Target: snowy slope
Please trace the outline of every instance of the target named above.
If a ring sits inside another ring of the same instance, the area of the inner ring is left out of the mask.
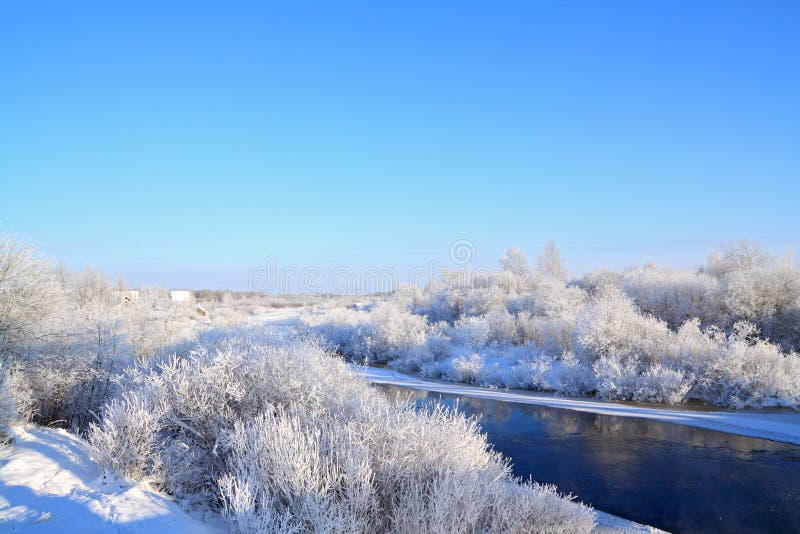
[[[733,434],[754,437],[795,444],[800,444],[800,413],[782,413],[731,411],[701,411],[685,409],[658,408],[592,400],[577,399],[513,390],[494,389],[422,379],[385,368],[377,368],[352,365],[352,369],[365,374],[366,378],[374,383],[391,384],[415,389],[473,397],[538,405],[609,415],[643,418],[691,426]]]
[[[0,532],[57,532],[61,534],[107,532],[168,532],[197,533],[218,532],[221,526],[218,518],[214,518],[214,527],[188,515],[166,497],[123,479],[104,479],[102,469],[91,456],[89,446],[77,437],[62,430],[29,427],[15,429],[15,441],[11,446],[0,447]]]

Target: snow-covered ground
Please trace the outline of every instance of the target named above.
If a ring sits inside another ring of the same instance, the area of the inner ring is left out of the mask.
[[[595,510],[597,521],[597,525],[593,531],[593,534],[658,534],[666,532],[659,529],[638,523],[597,510]]]
[[[15,442],[9,446],[0,446],[0,532],[56,532],[60,534],[77,533],[116,532],[158,533],[162,532],[201,533],[220,532],[224,527],[219,517],[206,513],[211,524],[202,522],[203,517],[193,518],[165,496],[124,479],[104,478],[103,470],[92,457],[89,446],[79,438],[65,431],[31,426],[26,429],[19,427],[15,429]]]
[[[576,399],[523,391],[485,388],[474,386],[421,379],[389,369],[351,365],[353,369],[364,374],[372,383],[391,384],[409,388],[458,395],[546,406],[609,415],[642,418],[691,426],[733,434],[754,437],[795,444],[800,444],[800,413],[745,412],[741,411],[704,411],[643,406],[586,399]]]

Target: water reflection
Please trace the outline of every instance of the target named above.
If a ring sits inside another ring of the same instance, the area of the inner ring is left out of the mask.
[[[586,413],[569,410],[411,390],[395,386],[380,386],[392,397],[409,398],[421,407],[437,402],[457,407],[466,414],[478,416],[482,427],[496,449],[512,459],[515,473],[524,477],[531,475],[538,481],[557,484],[561,491],[574,493],[581,500],[608,512],[676,532],[800,532],[800,447],[786,444],[650,420]]]

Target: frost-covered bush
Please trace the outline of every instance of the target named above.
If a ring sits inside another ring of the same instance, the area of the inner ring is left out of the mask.
[[[349,372],[343,366],[326,369],[318,362],[329,357],[324,350],[312,342],[303,342],[288,347],[271,344],[257,334],[241,331],[236,335],[206,334],[186,357],[170,357],[131,370],[126,382],[128,391],[124,406],[130,405],[132,409],[142,406],[159,415],[149,433],[135,432],[126,436],[129,442],[103,439],[108,430],[104,419],[102,425],[93,427],[90,438],[101,447],[106,443],[116,443],[115,447],[105,451],[105,457],[111,458],[113,467],[124,470],[126,465],[117,465],[112,459],[126,457],[119,450],[147,450],[146,446],[136,444],[141,440],[149,444],[156,435],[160,444],[156,462],[144,457],[138,465],[152,480],[171,493],[186,498],[206,498],[217,494],[216,480],[219,475],[216,444],[225,430],[233,428],[237,421],[254,417],[280,402],[300,404],[311,413],[322,411],[349,412],[362,400],[363,392],[354,392],[342,375]],[[186,457],[191,458],[192,471],[184,471]],[[342,387],[341,391],[333,391],[336,384]]]
[[[527,293],[509,301],[509,310],[519,310],[516,315],[517,327],[517,338],[520,343],[530,342],[554,354],[559,354],[564,351],[574,350],[574,334],[580,314],[587,300],[587,295],[585,291],[575,286],[569,286],[560,280],[540,276],[529,288]]]
[[[724,315],[720,280],[706,273],[674,269],[662,268],[649,264],[643,268],[629,269],[622,274],[622,286],[626,294],[631,297],[640,311],[664,321],[672,328],[676,328],[691,319],[699,319],[703,324],[710,325],[723,319]]]
[[[314,420],[278,409],[246,424],[239,424],[225,438],[231,470],[220,481],[225,515],[238,530],[246,532],[422,532],[587,532],[594,526],[590,512],[559,497],[553,488],[514,480],[503,460],[488,451],[472,423],[443,410],[421,415],[407,408],[376,414],[374,427],[331,420]]]
[[[483,347],[488,343],[490,334],[490,326],[484,316],[474,317],[476,316],[467,316],[457,320],[454,325],[447,330],[449,337],[453,343],[471,347]]]
[[[481,385],[543,390],[554,389],[553,385],[557,380],[559,371],[557,359],[530,346],[524,346],[487,349],[479,353],[466,353],[441,363],[438,368],[425,367],[422,373],[431,376],[439,376],[457,382],[475,383]]]
[[[398,356],[422,349],[426,341],[427,321],[424,317],[412,314],[408,311],[391,303],[381,303],[370,311],[370,322],[372,326],[372,331],[368,341],[371,361],[383,363]]]
[[[755,338],[756,327],[748,323],[737,323],[732,334],[727,336],[719,331],[709,331],[705,337],[713,343],[713,348],[695,361],[698,377],[691,392],[693,398],[737,408],[756,406],[788,406],[797,407],[800,403],[800,357],[796,353],[784,354],[777,345]]]
[[[639,358],[650,361],[658,361],[663,351],[668,348],[671,332],[667,324],[655,318],[639,314],[632,301],[620,290],[614,286],[605,286],[597,292],[582,312],[576,333],[582,350],[594,356],[601,356],[614,354],[623,357]]]
[[[449,369],[442,376],[454,381],[470,383],[480,383],[485,363],[483,356],[476,353],[453,358],[449,364]]]
[[[372,325],[369,312],[344,308],[335,308],[323,313],[307,313],[302,318],[303,323],[309,333],[324,339],[332,345],[338,353],[352,360],[363,360],[369,357],[369,341],[372,331]]]
[[[659,363],[649,364],[642,364],[637,358],[613,356],[602,356],[591,365],[595,376],[597,393],[601,398],[621,399],[639,401],[679,403],[685,400],[687,394],[691,387],[691,383],[685,379],[683,371],[666,367]]]
[[[233,430],[225,433],[222,442],[227,454],[227,472],[219,479],[225,517],[241,532],[313,531],[336,532],[367,532],[379,510],[368,451],[356,434],[358,430],[354,424],[342,424],[332,419],[311,419],[298,412],[288,413],[280,406],[273,410],[261,413],[247,423],[237,422]]]
[[[26,400],[24,384],[17,375],[20,358],[30,354],[41,341],[51,339],[57,332],[53,325],[64,302],[64,292],[49,263],[38,256],[33,248],[8,236],[0,235],[0,413],[0,425],[16,417],[20,409],[26,414],[24,399]]]
[[[156,450],[158,435],[158,421],[162,417],[161,406],[146,401],[136,392],[131,392],[109,402],[102,411],[102,432],[95,431],[91,434],[94,447],[98,452],[99,460],[105,465],[113,465],[117,472],[125,476],[137,479],[141,478],[149,471],[154,470],[157,459]]]
[[[377,304],[366,311],[339,308],[320,314],[307,314],[302,318],[306,331],[331,343],[338,352],[351,360],[383,363],[396,358],[418,355],[425,347],[429,325],[424,317],[413,314],[400,304],[391,302]]]
[[[800,349],[800,272],[792,266],[780,266],[774,269],[764,270],[736,271],[728,274],[723,280],[724,290],[723,300],[726,311],[731,321],[736,322],[746,320],[758,326],[760,334],[765,338],[782,345],[784,349]]]
[[[496,344],[513,343],[517,341],[517,331],[515,317],[504,308],[494,308],[485,315],[485,321],[488,327],[488,340]]]
[[[132,369],[127,377],[125,394],[108,404],[99,423],[93,427],[89,437],[108,467],[145,479],[180,498],[218,506],[237,532],[502,532],[589,532],[595,524],[592,511],[559,496],[552,487],[519,481],[512,476],[507,462],[491,449],[474,420],[440,408],[420,413],[410,405],[393,403],[315,341],[272,339],[251,330],[205,332],[187,353]]]

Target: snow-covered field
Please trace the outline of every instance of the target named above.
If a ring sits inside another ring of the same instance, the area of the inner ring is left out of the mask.
[[[206,518],[211,524],[190,516],[165,496],[123,478],[105,478],[103,470],[93,457],[89,446],[79,438],[63,430],[31,426],[26,429],[19,427],[15,428],[15,439],[12,445],[0,448],[0,531],[79,533],[110,532],[162,532],[201,533],[220,532],[222,524],[214,514],[206,513]]]
[[[800,413],[787,411],[779,413],[731,411],[703,411],[688,409],[675,409],[581,399],[577,399],[517,390],[494,389],[422,379],[389,369],[351,365],[352,369],[362,373],[373,383],[398,385],[409,388],[457,395],[544,406],[608,415],[641,418],[690,426],[740,435],[796,444],[800,444]]]

